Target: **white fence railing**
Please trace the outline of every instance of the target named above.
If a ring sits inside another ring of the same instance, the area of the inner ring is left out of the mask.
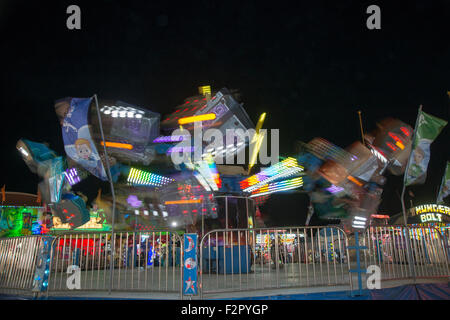
[[[382,275],[381,280],[390,280],[414,278],[427,278],[448,277],[449,275],[447,240],[437,228],[393,226],[379,226],[368,228],[365,233],[363,243],[367,248],[363,254],[365,266],[376,265],[381,268]]]
[[[31,292],[40,251],[43,247],[44,239],[52,241],[50,258],[47,294],[74,294],[78,291],[94,291],[107,292],[116,291],[158,293],[168,293],[183,298],[183,240],[178,234],[166,231],[146,232],[116,232],[113,239],[111,233],[72,233],[54,237],[34,236],[0,239],[0,292],[18,291]],[[215,293],[322,286],[354,286],[349,271],[355,268],[356,260],[348,249],[353,239],[338,227],[332,226],[317,227],[282,227],[272,228],[213,230],[202,236],[198,248],[199,272],[198,281],[200,298]],[[381,267],[381,281],[408,280],[449,277],[449,236],[435,228],[420,228],[396,226],[368,227],[361,237],[360,244],[367,247],[361,254],[361,267],[366,268],[372,264]],[[79,289],[68,286],[69,278],[75,267],[79,273]]]
[[[70,290],[67,285],[67,270],[69,266],[78,266],[80,277],[78,290],[89,291],[135,291],[158,292],[181,292],[182,276],[182,241],[175,232],[122,232],[114,234],[114,244],[110,233],[69,234],[56,237],[52,243],[51,269],[48,288],[48,292],[58,292]]]
[[[33,284],[38,255],[44,239],[49,238],[44,236],[23,236],[25,237],[8,238],[0,239],[0,290],[8,290],[31,291]]]
[[[351,280],[349,276],[348,241],[346,234],[342,229],[335,227],[288,227],[281,228],[242,229],[226,230],[215,230],[208,233],[202,238],[200,245],[200,294],[281,288],[298,287],[349,285]]]

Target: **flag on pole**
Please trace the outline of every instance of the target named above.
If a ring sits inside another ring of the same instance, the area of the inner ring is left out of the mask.
[[[427,169],[430,158],[430,146],[446,125],[447,121],[428,114],[420,110],[417,120],[415,135],[406,173],[405,174],[405,186],[416,184],[423,184],[426,179]]]
[[[438,195],[437,200],[437,204],[441,204],[444,203],[443,199],[449,195],[450,195],[450,162],[447,162],[446,169],[443,176],[442,181]]]

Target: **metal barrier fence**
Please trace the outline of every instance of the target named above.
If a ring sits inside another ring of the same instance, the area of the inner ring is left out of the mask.
[[[295,287],[327,286],[352,284],[349,275],[350,264],[348,252],[348,238],[341,228],[329,227],[300,227],[245,229],[221,230],[213,230],[203,236],[200,245],[199,291],[201,299],[204,294],[212,293]]]
[[[350,240],[341,228],[331,226],[318,227],[286,227],[274,228],[213,230],[202,236],[199,247],[199,290],[200,298],[207,294],[267,289],[324,286],[353,285],[348,271],[356,265],[348,250]],[[67,269],[80,268],[80,291],[118,291],[174,293],[183,297],[183,240],[175,233],[160,231],[148,232],[122,232],[114,234],[114,246],[111,233],[76,233],[57,236],[52,240],[47,294],[61,292],[66,294],[70,291],[76,294],[68,285],[71,274]],[[378,226],[367,228],[360,241],[368,248],[361,252],[363,266],[378,265],[381,270],[381,281],[449,277],[449,236],[435,228],[391,226]],[[15,238],[0,239],[0,290],[15,290],[31,292],[39,253],[47,236],[27,236]]]
[[[45,236],[25,236],[21,237],[0,239],[0,289],[9,289],[31,291],[33,284],[37,260],[41,245]]]
[[[442,235],[437,228],[393,226],[379,226],[368,228],[364,235],[364,245],[368,247],[364,252],[364,262],[366,267],[370,265],[378,265],[381,270],[381,281],[386,280],[446,277],[450,276],[449,271],[448,262],[447,240]]]
[[[80,270],[80,291],[121,291],[170,292],[181,293],[182,287],[182,261],[183,257],[182,242],[177,234],[163,231],[155,232],[122,232],[114,234],[114,245],[112,243],[111,233],[68,234],[59,236],[52,242],[51,266],[49,279],[48,292],[58,292],[71,290],[67,284],[68,280],[68,266],[78,266]],[[114,255],[111,254],[114,247]]]

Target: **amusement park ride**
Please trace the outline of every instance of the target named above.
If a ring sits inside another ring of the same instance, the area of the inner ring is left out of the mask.
[[[389,119],[382,120],[375,131],[364,136],[363,142],[356,142],[343,149],[322,138],[315,138],[308,143],[299,143],[298,153],[286,158],[251,175],[264,135],[261,130],[266,114],[261,115],[255,127],[236,96],[226,88],[213,93],[209,86],[199,87],[199,95],[187,98],[171,113],[164,117],[145,108],[118,101],[99,100],[95,97],[86,99],[68,98],[57,101],[54,107],[60,121],[67,158],[59,156],[45,144],[22,139],[17,142],[17,147],[29,169],[43,179],[39,186],[42,198],[55,217],[74,230],[90,221],[89,206],[104,210],[107,224],[114,223],[111,209],[114,201],[116,228],[133,225],[134,230],[145,230],[171,228],[195,232],[201,220],[217,228],[235,228],[245,220],[254,220],[256,206],[273,193],[296,189],[309,195],[311,200],[310,215],[314,213],[323,219],[340,220],[343,227],[349,232],[365,228],[376,213],[381,198],[386,172],[396,175],[403,175],[411,150],[413,128],[399,120]],[[114,188],[112,194],[99,197],[91,205],[73,191],[73,187],[89,175],[93,175],[104,181],[110,181]],[[203,139],[197,140],[195,129],[201,124],[202,129],[212,130],[225,138],[230,131],[234,134],[233,141],[216,141],[214,148]],[[247,202],[246,213],[239,223],[232,223],[233,219],[228,219],[228,199],[243,199]],[[224,159],[233,159],[248,149],[249,157],[246,166],[222,165]],[[181,156],[183,161],[174,162],[174,155]],[[245,221],[246,228],[253,223]],[[252,135],[244,135],[252,129]],[[252,202],[249,213],[248,201]]]

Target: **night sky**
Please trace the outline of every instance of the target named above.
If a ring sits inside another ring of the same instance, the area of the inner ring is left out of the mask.
[[[61,131],[54,109],[54,100],[67,96],[87,97],[97,93],[100,98],[120,100],[145,107],[163,115],[169,113],[187,97],[196,94],[198,86],[209,84],[215,91],[223,87],[240,90],[246,111],[255,123],[262,112],[268,112],[264,128],[280,128],[280,153],[285,156],[293,155],[295,141],[309,142],[314,137],[320,136],[343,148],[360,138],[357,110],[362,110],[363,124],[366,131],[373,130],[377,121],[391,115],[413,126],[421,103],[425,112],[449,120],[449,99],[446,92],[450,90],[450,1],[395,1],[396,5],[378,1],[313,1],[284,3],[279,1],[186,1],[178,3],[173,1],[13,1],[0,2],[0,37],[2,45],[1,72],[2,141],[0,185],[6,184],[6,190],[36,193],[39,178],[29,171],[15,147],[17,140],[22,138],[49,143],[51,148],[64,155]],[[446,161],[450,160],[449,143],[450,130],[448,125],[432,145],[432,152],[426,184],[410,188],[415,193],[414,204],[434,203]],[[304,195],[280,195],[272,197],[267,207],[276,210],[279,224],[304,223],[307,200]],[[393,214],[401,211],[400,195],[402,178],[389,175],[379,213]],[[67,30],[66,25],[66,7],[75,3],[81,7],[81,30]],[[374,3],[381,7],[381,30],[367,30],[366,25],[366,7]],[[97,179],[91,178],[92,184],[100,185]]]

